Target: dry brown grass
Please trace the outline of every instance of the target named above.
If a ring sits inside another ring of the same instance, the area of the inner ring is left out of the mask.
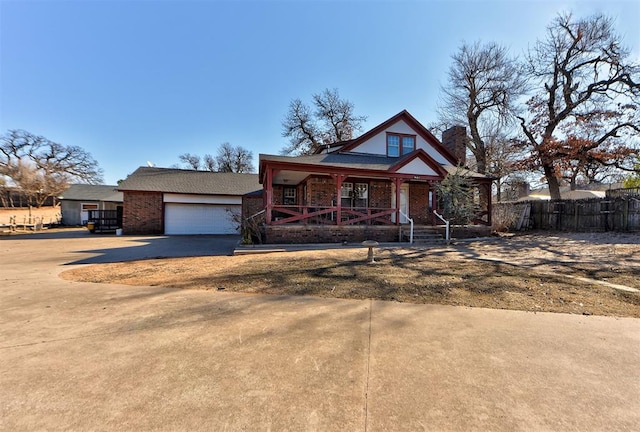
[[[635,258],[640,250],[635,244],[620,248],[604,262],[598,258],[598,253],[592,249],[591,260],[570,258],[572,253],[586,252],[580,242],[576,243],[574,252],[555,255],[572,259],[554,259],[551,247],[540,246],[538,250],[532,247],[528,254],[515,254],[523,246],[514,239],[506,244],[499,240],[494,244],[488,242],[438,249],[389,249],[377,251],[376,264],[366,263],[366,249],[341,249],[277,253],[262,255],[160,259],[135,262],[93,265],[64,272],[61,277],[79,281],[172,287],[187,289],[219,290],[278,295],[306,295],[355,299],[373,298],[382,300],[417,303],[429,303],[518,310],[640,317],[640,294],[613,289],[598,283],[604,279],[608,282],[639,288],[640,265],[636,265]],[[563,274],[591,278],[590,282],[566,278]],[[519,257],[520,262],[504,263],[495,259],[512,260]]]

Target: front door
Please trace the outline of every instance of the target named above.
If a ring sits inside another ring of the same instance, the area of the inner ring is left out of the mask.
[[[400,216],[400,224],[408,223],[408,219],[405,215],[409,215],[409,184],[404,183],[400,187],[400,197],[399,206],[400,210],[405,214]],[[396,209],[396,192],[395,188],[392,188],[392,207]],[[393,212],[391,220],[395,223],[396,216]]]

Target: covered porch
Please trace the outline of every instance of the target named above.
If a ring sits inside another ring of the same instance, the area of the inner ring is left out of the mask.
[[[402,227],[408,224],[424,227],[434,227],[446,223],[436,214],[444,207],[437,186],[448,173],[447,168],[435,163],[420,150],[404,158],[392,158],[368,155],[340,154],[319,155],[293,158],[281,156],[261,155],[260,178],[263,188],[260,194],[254,194],[244,200],[243,211],[245,219],[249,218],[254,222],[258,215],[266,242],[284,242],[355,241],[361,238],[385,241],[402,241]],[[474,223],[490,225],[491,201],[481,198],[483,190],[490,191],[491,183],[490,179],[486,182],[475,182],[478,213]]]
[[[416,223],[434,225],[438,222],[431,211],[437,208],[437,195],[435,185],[439,179],[426,177],[401,175],[380,175],[380,173],[346,172],[312,172],[287,169],[269,168],[265,174],[263,201],[265,212],[265,224],[273,226],[291,224],[353,226],[363,225],[384,226],[395,226],[406,223],[412,218]]]

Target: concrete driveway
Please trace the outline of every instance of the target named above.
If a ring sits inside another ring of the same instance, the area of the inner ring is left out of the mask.
[[[87,229],[79,228],[77,229],[62,229],[53,231],[30,234],[16,235],[9,238],[13,240],[25,241],[42,240],[72,240],[78,249],[73,251],[77,259],[66,264],[89,264],[130,261],[156,258],[225,255],[232,255],[240,239],[239,235],[189,235],[167,236],[123,236],[92,234]],[[76,240],[82,240],[83,246],[78,246]]]
[[[56,276],[70,266],[128,255],[127,249],[156,243],[152,238],[40,235],[0,238],[0,430],[263,430],[267,431],[562,430],[635,430],[640,422],[640,320],[405,304],[386,302],[281,297],[66,282]]]

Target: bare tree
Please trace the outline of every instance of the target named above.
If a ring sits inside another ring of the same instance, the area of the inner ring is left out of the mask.
[[[470,137],[468,144],[476,162],[476,171],[485,174],[493,161],[488,160],[490,155],[487,150],[487,139],[494,139],[496,132],[508,125],[513,118],[517,99],[524,93],[525,87],[517,61],[509,56],[506,48],[494,42],[483,43],[477,42],[473,44],[464,43],[456,54],[451,57],[453,61],[449,69],[447,83],[441,89],[443,96],[438,108],[440,122],[444,124],[462,124],[468,127]]]
[[[209,171],[214,172],[216,171],[216,163],[215,159],[212,155],[208,154],[205,154],[203,158],[203,165],[205,169]]]
[[[282,136],[290,139],[290,144],[282,150],[282,154],[313,154],[320,146],[352,139],[357,131],[361,130],[362,124],[367,118],[363,116],[355,116],[354,111],[354,105],[350,101],[341,99],[337,89],[326,89],[322,92],[313,96],[313,109],[298,99],[292,100],[287,113],[282,123],[283,129]]]
[[[603,148],[616,138],[625,137],[631,142],[631,135],[640,132],[639,110],[640,86],[638,82],[640,67],[629,60],[629,51],[622,47],[621,38],[615,33],[612,19],[600,13],[584,19],[575,19],[568,13],[557,17],[548,28],[546,38],[537,42],[527,56],[527,74],[537,88],[528,103],[528,117],[519,116],[520,124],[524,137],[521,141],[521,146],[531,151],[530,159],[522,161],[530,167],[541,169],[546,179],[552,199],[560,199],[560,179],[562,175],[562,165],[568,161],[586,159],[586,154]],[[572,139],[567,133],[567,124],[583,120],[591,125],[590,139]],[[601,121],[590,121],[597,118]]]
[[[182,164],[176,164],[172,166],[179,168],[183,167],[187,169],[194,170],[199,170],[215,172],[217,171],[217,167],[215,158],[211,154],[206,154],[202,157],[198,155],[189,153],[186,153],[179,155],[179,159]]]
[[[233,146],[227,142],[221,145],[218,149],[218,153],[216,160],[219,172],[250,173],[254,171],[253,164],[253,154],[248,150],[240,146]]]
[[[485,174],[495,178],[496,196],[497,201],[501,201],[503,187],[508,185],[522,176],[522,171],[518,165],[518,161],[522,158],[522,152],[514,147],[514,139],[508,135],[504,128],[496,127],[487,129],[487,135],[485,139],[485,148],[487,164]]]
[[[201,169],[201,160],[200,156],[196,155],[193,155],[189,153],[185,153],[180,155],[179,156],[179,160],[188,168],[186,169],[199,170]]]
[[[35,135],[23,130],[10,130],[0,138],[0,175],[5,179],[3,184],[7,185],[11,183],[19,188],[29,197],[29,201],[37,206],[41,206],[48,197],[55,197],[62,193],[72,181],[77,181],[89,183],[102,183],[102,171],[90,154],[80,147],[76,146],[65,146],[51,141],[41,136]]]
[[[240,146],[234,146],[227,142],[219,145],[216,158],[209,154],[205,154],[204,157],[188,153],[183,154],[179,156],[180,161],[189,169],[216,172],[250,173],[254,172],[252,152]]]

